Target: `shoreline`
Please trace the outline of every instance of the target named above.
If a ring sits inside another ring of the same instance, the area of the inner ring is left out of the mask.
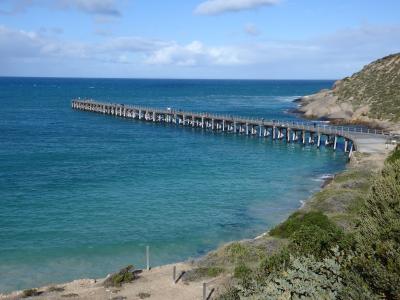
[[[149,271],[143,270],[143,276],[146,280],[136,280],[129,284],[126,284],[117,292],[124,291],[131,297],[136,296],[131,293],[135,292],[143,286],[153,283],[156,288],[159,282],[169,282],[172,275],[172,267],[175,266],[179,269],[185,269],[186,273],[190,272],[203,265],[203,261],[207,261],[208,258],[213,256],[217,253],[233,244],[251,243],[265,243],[270,244],[274,238],[269,235],[270,229],[256,236],[248,239],[232,241],[224,244],[202,256],[192,261],[186,260],[171,264],[166,264],[154,267]],[[36,299],[62,299],[66,297],[73,297],[76,299],[91,299],[93,296],[100,300],[107,293],[111,295],[110,289],[105,289],[101,283],[108,277],[93,279],[89,278],[77,279],[72,281],[35,288],[42,294],[34,297]],[[389,152],[373,154],[365,156],[361,153],[361,158],[356,155],[346,164],[344,170],[323,179],[319,190],[315,192],[307,199],[301,202],[301,206],[293,211],[292,213],[298,212],[310,209],[313,205],[313,200],[319,193],[323,193],[334,181],[338,177],[352,171],[357,164],[374,165],[372,169],[379,169]],[[180,285],[175,284],[171,286],[172,290],[176,289],[179,293],[183,293],[181,289],[193,290],[197,291],[204,280],[204,276],[201,280],[190,281]],[[20,290],[7,293],[0,293],[0,300],[11,300],[23,298],[24,290]],[[155,290],[152,290],[152,299],[157,299]],[[51,291],[63,288],[63,292]],[[174,295],[173,299],[180,299],[178,295]],[[275,251],[276,246],[273,245],[271,252]],[[219,274],[214,278],[225,277]],[[184,299],[192,299],[188,294],[189,298],[181,298]],[[142,285],[140,281],[147,283]],[[103,298],[107,300],[112,298]],[[69,292],[70,296],[65,292]],[[142,299],[138,296],[137,299]],[[154,278],[149,277],[154,276]]]

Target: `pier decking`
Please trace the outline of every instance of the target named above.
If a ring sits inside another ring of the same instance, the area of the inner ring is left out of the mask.
[[[329,146],[336,150],[340,139],[344,143],[343,150],[349,153],[350,158],[353,151],[370,152],[368,153],[384,151],[388,141],[389,135],[381,131],[347,127],[326,125],[318,123],[306,122],[297,122],[270,120],[223,115],[167,109],[153,108],[141,106],[100,102],[92,100],[73,99],[71,103],[73,109],[86,111],[126,118],[142,120],[150,122],[155,122],[172,123],[177,125],[201,128],[207,130],[219,131],[236,134],[251,135],[266,138],[285,140],[287,143],[296,142],[304,144],[313,144],[319,147],[322,145]]]

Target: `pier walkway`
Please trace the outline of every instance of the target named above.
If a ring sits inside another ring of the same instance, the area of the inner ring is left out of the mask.
[[[390,134],[381,131],[362,128],[334,126],[313,122],[305,122],[268,120],[257,118],[252,118],[197,112],[182,111],[168,108],[164,109],[141,106],[110,103],[100,102],[92,100],[73,99],[71,103],[72,108],[74,109],[127,118],[155,122],[171,123],[183,126],[196,127],[216,131],[256,136],[284,140],[289,143],[292,142],[298,142],[304,144],[315,144],[318,148],[322,144],[326,146],[330,146],[336,151],[339,141],[343,144],[343,150],[349,153],[349,158],[355,150],[368,153],[384,152],[387,148],[391,138]]]

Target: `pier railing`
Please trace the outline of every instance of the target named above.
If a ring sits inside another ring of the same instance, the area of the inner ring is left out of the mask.
[[[291,128],[301,129],[309,131],[337,134],[343,136],[361,135],[372,136],[377,135],[389,138],[393,136],[393,134],[389,132],[381,130],[363,127],[349,126],[338,126],[325,124],[320,121],[309,121],[287,120],[267,120],[263,118],[246,117],[224,114],[201,112],[186,111],[169,108],[164,109],[153,107],[136,105],[122,104],[107,102],[99,102],[92,99],[75,99],[72,101],[78,101],[82,103],[86,103],[104,105],[122,107],[128,109],[132,109],[140,111],[149,111],[161,114],[177,114],[191,117],[213,119],[224,120],[230,122],[245,123],[270,126],[286,127]]]

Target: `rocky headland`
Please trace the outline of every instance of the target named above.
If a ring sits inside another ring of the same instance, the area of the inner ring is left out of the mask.
[[[299,106],[298,111],[303,114],[305,118],[312,118],[327,119],[336,124],[364,124],[374,128],[379,128],[393,132],[400,133],[400,67],[400,53],[396,53],[377,60],[367,65],[360,71],[349,77],[336,81],[331,89],[327,90],[323,90],[315,94],[302,97],[298,100]]]

